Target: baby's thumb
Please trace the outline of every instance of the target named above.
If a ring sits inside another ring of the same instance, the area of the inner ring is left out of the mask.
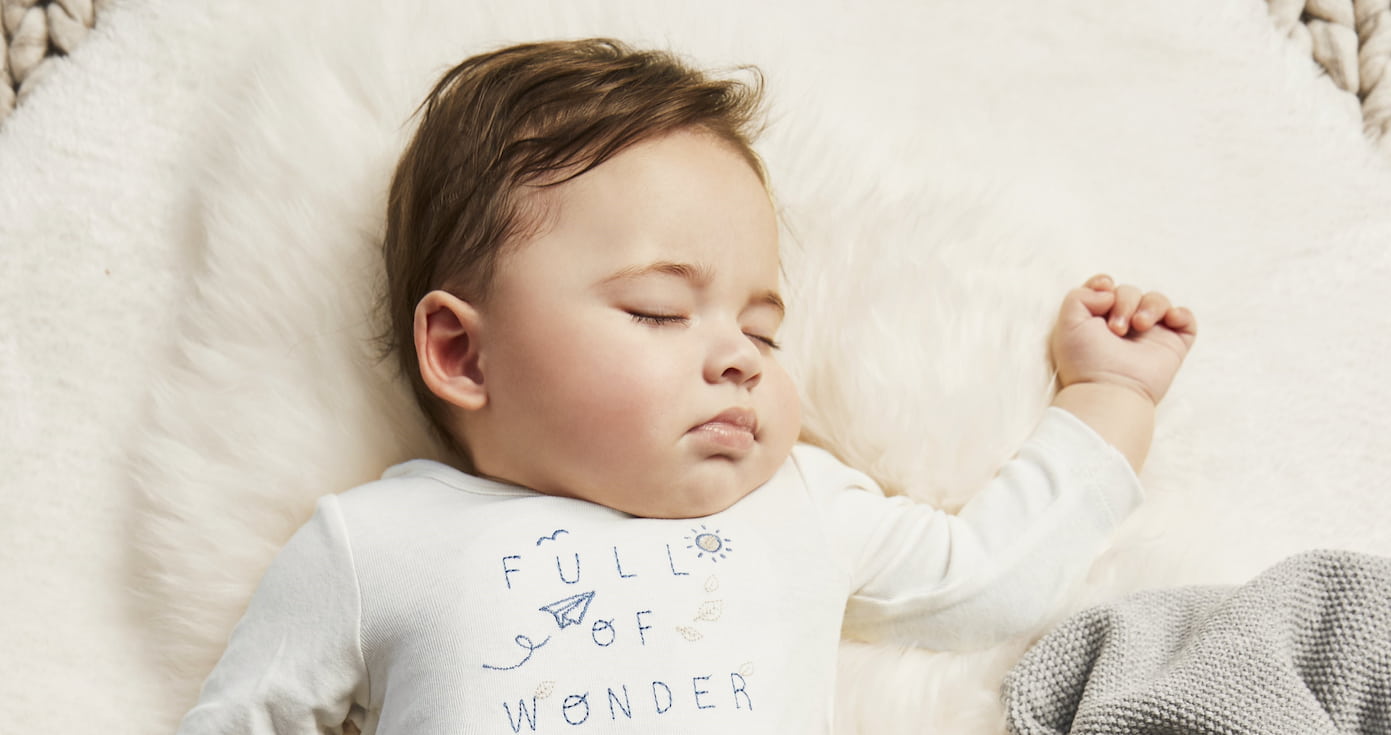
[[[1099,291],[1084,287],[1070,290],[1064,299],[1060,312],[1060,321],[1070,324],[1078,323],[1093,317],[1106,315],[1114,305],[1116,297],[1114,291]]]

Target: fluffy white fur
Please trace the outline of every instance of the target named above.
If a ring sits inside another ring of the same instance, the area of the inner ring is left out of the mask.
[[[1287,553],[1318,545],[1391,553],[1376,524],[1391,512],[1386,323],[1379,295],[1391,273],[1391,177],[1307,59],[1272,32],[1259,1],[1174,0],[1165,5],[1052,0],[861,4],[852,12],[819,4],[595,2],[414,3],[320,0],[287,6],[243,59],[249,70],[238,83],[205,89],[207,135],[188,174],[200,211],[186,231],[203,249],[177,335],[177,356],[154,381],[154,407],[137,443],[139,569],[148,581],[148,631],[174,673],[163,730],[193,699],[266,563],[322,496],[374,478],[386,464],[433,450],[404,388],[374,357],[370,343],[383,195],[413,109],[435,77],[456,60],[496,44],[532,38],[602,34],[682,51],[702,65],[759,64],[768,75],[771,125],[762,143],[787,229],[785,260],[793,316],[783,337],[805,395],[807,426],[851,462],[921,500],[959,506],[1013,450],[1049,399],[1045,338],[1062,292],[1099,270],[1167,293],[1199,314],[1200,341],[1165,405],[1144,480],[1152,496],[1068,599],[1068,610],[1145,586],[1240,580]],[[1000,732],[997,681],[1029,641],[1025,637],[976,654],[948,654],[846,644],[837,707],[840,732]]]

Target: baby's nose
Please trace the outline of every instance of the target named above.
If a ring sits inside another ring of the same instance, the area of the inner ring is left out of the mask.
[[[739,331],[734,338],[725,337],[712,347],[706,370],[706,379],[710,382],[730,382],[750,388],[757,384],[762,372],[762,355],[752,339]]]

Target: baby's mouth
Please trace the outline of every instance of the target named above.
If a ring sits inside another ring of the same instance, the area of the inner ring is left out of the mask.
[[[739,453],[746,452],[752,448],[756,440],[757,426],[757,417],[755,412],[748,408],[737,407],[726,410],[689,430],[688,434],[723,450]]]

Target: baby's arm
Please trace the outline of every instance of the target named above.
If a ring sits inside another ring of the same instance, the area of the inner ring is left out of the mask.
[[[830,459],[804,450],[798,457],[808,477],[822,478],[832,487],[859,487],[872,491],[831,493],[826,519],[850,564],[851,595],[844,619],[847,633],[868,640],[895,640],[941,649],[971,648],[990,644],[1036,625],[1085,569],[1116,524],[1140,502],[1141,491],[1136,475],[1150,444],[1156,402],[1163,396],[1194,338],[1197,324],[1187,309],[1173,309],[1162,295],[1112,285],[1109,277],[1097,276],[1066,296],[1051,340],[1062,387],[1054,403],[1018,454],[955,516],[905,498],[883,498],[869,479],[836,465]]]
[[[1099,274],[1065,296],[1049,345],[1056,365],[1060,389],[1052,404],[1078,417],[1124,454],[1137,473],[1142,468],[1151,442],[1156,404],[1163,398],[1196,336],[1196,319],[1187,308],[1173,307],[1165,296],[1157,292],[1144,293],[1130,285],[1116,286],[1109,276]]]
[[[345,530],[335,497],[321,499],[317,514],[294,535],[268,568],[245,614],[233,632],[222,658],[204,684],[198,704],[183,719],[177,735],[304,733],[338,732],[354,701],[367,701],[365,666],[359,640],[360,601]]]
[[[823,454],[801,448],[796,456],[812,487],[826,488],[825,524],[833,547],[847,564],[849,595],[844,620],[845,633],[861,640],[909,643],[939,650],[982,648],[1037,625],[1086,569],[1116,525],[1139,504],[1143,492],[1126,458],[1083,421],[1062,408],[1051,407],[1017,453],[959,512],[952,514],[902,496],[884,497],[872,481]]]

